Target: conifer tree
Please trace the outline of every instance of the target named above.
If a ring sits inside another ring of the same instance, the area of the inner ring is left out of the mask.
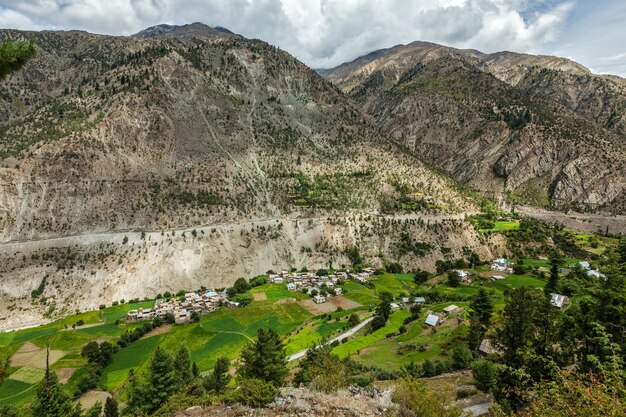
[[[36,55],[37,51],[35,47],[34,42],[30,41],[20,42],[16,42],[9,40],[4,40],[0,45],[0,80],[4,79],[10,74],[22,68],[30,59]]]
[[[191,364],[190,360],[189,353],[186,347],[181,346],[176,355],[174,362],[174,369],[180,386],[185,386],[192,382],[193,377],[191,370]]]
[[[36,396],[31,413],[32,417],[79,417],[81,413],[78,405],[74,406],[69,396],[64,391],[58,380],[56,373],[49,370],[49,350],[47,347],[46,356],[46,368],[44,377],[37,391]]]
[[[288,373],[286,356],[284,346],[282,341],[276,332],[272,329],[266,329],[260,328],[258,331],[257,341],[248,343],[244,349],[241,356],[243,364],[239,371],[240,375],[246,378],[253,379],[259,379],[273,384],[279,386],[283,385],[286,374]]]
[[[118,405],[116,400],[112,397],[108,397],[105,402],[104,411],[104,417],[119,417]]]

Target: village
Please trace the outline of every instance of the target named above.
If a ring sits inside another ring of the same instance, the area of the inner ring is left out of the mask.
[[[213,290],[207,290],[203,292],[192,292],[184,294],[184,297],[168,299],[156,299],[154,308],[150,309],[135,309],[128,311],[126,318],[129,322],[136,321],[151,320],[157,317],[164,317],[168,314],[172,314],[177,324],[191,322],[195,315],[205,314],[217,310],[222,307],[236,308],[241,306],[239,302],[229,300],[229,298],[225,290],[218,293]]]
[[[136,321],[151,320],[157,317],[165,317],[168,313],[172,314],[176,323],[187,323],[193,321],[194,317],[224,308],[240,308],[240,303],[230,299],[227,290],[206,290],[198,292],[190,292],[176,298],[156,300],[154,308],[129,310],[125,321]],[[321,274],[313,272],[282,271],[268,274],[267,283],[272,284],[285,284],[287,291],[300,292],[309,295],[316,304],[326,303],[329,297],[341,296],[343,291],[340,286],[344,281],[349,279],[364,285],[375,272],[374,268],[365,268],[358,272],[346,272],[342,271]],[[428,312],[424,325],[434,327],[443,321],[445,317],[458,310],[457,306],[451,305],[441,313]],[[505,258],[497,258],[491,262],[490,271],[509,275],[514,273],[514,264]],[[592,268],[588,262],[581,261],[571,266],[573,268],[581,268],[589,277],[606,278],[603,274]],[[413,304],[422,304],[426,302],[425,297],[404,297],[400,300],[401,304],[392,303],[392,309],[396,309]],[[558,308],[563,308],[569,300],[567,296],[556,294],[551,294],[551,304]],[[471,273],[461,269],[450,271],[456,273],[461,283],[472,284]],[[498,281],[507,279],[504,275],[495,274],[490,276],[490,281]]]
[[[365,283],[374,273],[374,269],[370,268],[364,268],[360,273],[338,272],[330,274],[323,274],[319,275],[313,272],[292,272],[282,271],[276,274],[270,274],[268,279],[270,283],[277,284],[281,284],[286,283],[287,290],[292,291],[299,291],[307,294],[312,297],[313,301],[319,305],[327,301],[327,297],[342,295],[342,290],[339,286],[344,280],[351,279],[359,283]]]

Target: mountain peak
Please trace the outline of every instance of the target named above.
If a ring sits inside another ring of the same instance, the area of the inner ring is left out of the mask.
[[[225,28],[218,26],[212,27],[200,22],[195,22],[190,24],[180,25],[161,24],[149,27],[133,35],[135,37],[146,39],[162,37],[186,38],[197,37],[211,38],[230,37],[240,37],[240,36]]]

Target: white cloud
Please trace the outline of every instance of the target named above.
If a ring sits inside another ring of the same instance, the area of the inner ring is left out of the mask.
[[[19,0],[0,0],[0,26],[24,29],[81,29],[100,33],[129,34],[158,23],[180,24],[201,21],[213,26],[219,25],[249,37],[259,38],[282,47],[313,67],[330,67],[373,50],[416,40],[432,41],[458,47],[479,49],[488,52],[506,49],[525,52],[536,52],[544,43],[554,39],[572,7],[570,2],[559,1],[555,7],[545,8],[545,0]]]

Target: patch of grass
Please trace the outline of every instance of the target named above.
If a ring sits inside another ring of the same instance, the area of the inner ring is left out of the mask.
[[[112,361],[105,369],[100,380],[100,385],[107,390],[113,390],[117,389],[127,380],[130,369],[138,369],[143,363],[147,361],[162,339],[164,335],[158,335],[145,339],[139,340],[131,344],[114,355]]]
[[[372,333],[366,335],[365,333],[367,326],[358,333],[364,334],[363,335],[338,346],[332,352],[343,358],[358,352],[370,346],[376,342],[385,339],[386,334],[397,332],[406,317],[407,317],[411,314],[405,310],[399,310],[392,313],[389,320],[385,326]]]
[[[499,232],[511,230],[516,230],[520,228],[520,221],[493,221],[494,226],[492,228],[482,229],[478,229],[482,232]]]
[[[485,284],[485,286],[502,289],[509,288],[517,288],[525,286],[528,286],[536,288],[542,288],[546,285],[545,281],[532,277],[525,275],[510,275],[504,280],[496,281]]]
[[[17,405],[22,404],[32,397],[35,391],[36,384],[29,384],[24,382],[11,379],[7,379],[4,383],[0,385],[0,403]]]
[[[13,380],[24,382],[28,384],[34,384],[40,382],[43,378],[46,372],[42,369],[27,367],[23,367],[18,370],[12,374],[9,378]]]

